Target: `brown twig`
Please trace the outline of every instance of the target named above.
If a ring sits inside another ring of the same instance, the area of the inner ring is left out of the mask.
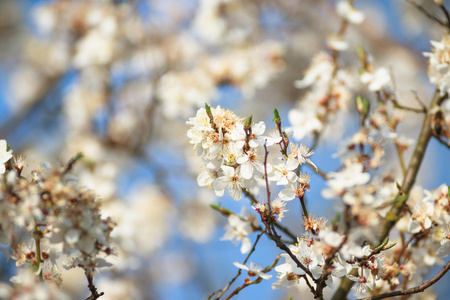
[[[450,267],[450,260],[437,275],[430,280],[426,282],[419,286],[411,288],[410,289],[391,292],[385,293],[378,295],[370,297],[364,298],[361,300],[377,300],[392,297],[404,295],[409,295],[418,293],[423,292],[423,291],[431,286],[438,281],[449,271]]]
[[[234,296],[236,295],[242,290],[247,287],[251,285],[260,283],[263,279],[264,278],[259,277],[253,281],[245,281],[243,285],[236,288],[225,300],[229,300],[230,299]],[[280,256],[277,256],[277,257],[270,267],[266,267],[263,271],[265,273],[270,271],[277,265],[280,258]]]
[[[447,30],[450,30],[450,15],[448,11],[442,3],[441,5],[439,5],[445,16],[447,21]]]
[[[394,105],[394,109],[395,108],[399,109],[413,112],[418,113],[426,113],[426,110],[423,108],[420,109],[416,108],[408,107],[400,104],[396,98],[392,98],[392,100],[391,100]]]
[[[268,152],[266,144],[264,143],[265,156],[264,159],[264,174],[266,187],[268,206],[269,212],[273,211],[271,209],[270,191],[269,187],[267,171],[267,164]]]
[[[428,111],[428,109],[424,102],[422,101],[418,95],[417,91],[416,90],[412,90],[413,94],[414,92],[415,99],[419,104],[422,108],[423,111],[426,112]]]
[[[450,142],[447,142],[438,135],[434,133],[432,134],[435,139],[440,143],[450,149]]]
[[[441,96],[439,90],[436,90],[432,100],[425,116],[415,149],[407,169],[402,185],[402,191],[407,197],[413,186],[423,159],[425,152],[432,134],[431,123],[433,115],[430,111],[432,111],[432,108],[441,103],[446,95]],[[381,241],[385,240],[396,223],[402,216],[401,212],[403,208],[403,205],[394,205],[392,209],[387,213],[396,217],[384,220],[384,221],[381,225],[381,230],[379,234],[378,240]],[[355,283],[347,278],[343,278],[339,287],[336,291],[331,299],[333,300],[344,299],[354,284]]]
[[[83,156],[84,155],[80,152],[75,156],[72,158],[71,158],[66,167],[64,171],[63,170],[63,174],[66,174],[71,171],[76,162],[82,158]]]
[[[272,226],[273,235],[270,235],[270,238],[276,243],[277,247],[287,253],[296,264],[296,265],[300,268],[308,275],[313,279],[314,279],[313,275],[312,274],[309,270],[309,269],[304,266],[292,252],[280,239],[280,237],[277,233],[274,227]],[[310,290],[314,293],[315,293],[314,289]]]
[[[215,298],[216,300],[223,296],[223,295],[230,287],[234,282],[240,275],[242,271],[240,268],[236,275],[232,278],[224,288],[224,289],[216,291],[209,296],[207,300],[212,299],[213,296],[219,292],[221,293]],[[243,263],[245,265],[252,254],[255,251],[256,247],[257,244],[262,235],[265,233],[265,228],[257,237],[254,243],[252,248],[246,258]]]
[[[416,3],[415,1],[411,0],[407,0],[407,2],[414,6],[416,8],[421,12],[428,18],[433,21],[437,22],[440,25],[446,27],[448,27],[448,24],[441,20],[435,15],[429,12],[422,6]]]
[[[297,236],[294,234],[286,227],[277,222],[274,222],[274,226],[279,229],[293,240],[293,242],[296,242],[297,240]],[[255,196],[250,192],[248,190],[244,189],[243,191],[244,195],[250,199],[253,206],[256,203],[258,203]]]
[[[93,272],[86,269],[85,272],[86,277],[88,281],[88,287],[91,293],[91,295],[85,300],[95,300],[99,298],[103,295],[104,295],[104,292],[98,293],[96,288],[93,283]]]

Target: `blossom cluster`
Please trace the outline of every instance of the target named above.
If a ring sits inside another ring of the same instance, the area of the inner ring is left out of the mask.
[[[344,282],[354,280],[356,292],[373,291],[374,295],[396,289],[412,288],[424,282],[428,270],[447,259],[450,244],[446,185],[425,184],[427,189],[413,184],[431,162],[428,153],[423,163],[411,152],[422,115],[431,115],[432,139],[438,138],[444,148],[450,137],[450,112],[448,64],[448,34],[432,43],[432,50],[428,53],[430,82],[438,87],[434,104],[426,108],[429,85],[423,85],[423,59],[408,42],[419,34],[437,37],[438,27],[446,28],[444,1],[424,3],[424,11],[443,24],[428,20],[410,3],[395,3],[399,17],[385,19],[381,10],[367,1],[278,1],[205,0],[195,1],[156,0],[152,1],[55,1],[19,5],[14,1],[0,1],[0,30],[5,50],[12,44],[17,51],[2,51],[2,59],[8,59],[9,86],[5,86],[7,113],[2,129],[29,156],[36,157],[36,151],[50,151],[52,159],[68,161],[73,153],[83,152],[86,158],[76,164],[77,181],[62,169],[34,167],[36,172],[21,171],[26,160],[13,154],[5,141],[0,141],[0,193],[0,249],[19,266],[18,276],[11,279],[14,285],[1,284],[0,299],[36,295],[42,298],[67,299],[53,284],[60,287],[63,276],[71,298],[81,298],[81,278],[67,278],[59,266],[68,255],[65,268],[80,266],[90,272],[111,264],[110,252],[117,254],[114,272],[106,272],[96,278],[100,290],[109,290],[105,297],[136,298],[156,291],[152,298],[161,298],[159,283],[188,286],[198,284],[197,292],[205,294],[203,283],[195,281],[198,265],[212,262],[218,256],[197,260],[176,243],[167,243],[182,234],[184,243],[208,242],[220,220],[210,206],[214,194],[251,199],[253,212],[234,213],[223,207],[215,208],[227,218],[224,240],[240,245],[241,253],[253,252],[256,233],[286,247],[270,267],[246,262],[234,264],[249,275],[244,284],[256,283],[278,267],[286,285],[301,289],[307,280],[316,291],[340,278]],[[287,110],[292,129],[277,127],[275,132],[267,132],[263,122],[254,123],[230,113],[231,126],[220,119],[225,110],[212,107],[191,123],[191,143],[201,156],[194,158],[186,142],[178,137],[185,134],[184,120],[206,102],[214,104],[229,96],[230,89],[242,108],[260,116],[269,102]],[[337,215],[330,224],[311,216],[304,202],[310,206],[313,197],[304,197],[307,190],[316,188],[316,177],[302,172],[306,162],[328,186],[313,198],[329,210],[333,198]],[[343,163],[335,169],[332,162],[317,169],[311,160],[320,165],[319,157],[306,147],[292,143],[291,138],[301,141],[310,136],[314,151],[331,140],[341,144],[335,156]],[[385,30],[393,20],[405,29],[398,35],[411,34],[399,43]],[[197,177],[199,185],[212,189],[196,189],[179,161],[185,158]],[[292,222],[297,219],[294,200],[302,205],[304,236]],[[397,246],[389,250],[376,250],[388,233]],[[426,149],[425,139],[418,138],[416,150]],[[32,17],[21,25],[21,14]],[[23,130],[21,120],[28,127],[36,125],[32,130]],[[301,69],[312,58],[308,68],[300,76]],[[390,232],[384,224],[397,224]],[[81,186],[81,182],[103,198]],[[121,225],[114,229],[112,219]],[[53,118],[31,118],[40,115]],[[284,289],[277,293],[293,293]],[[37,130],[46,140],[38,138]]]
[[[369,171],[378,167],[384,154],[385,142],[376,137],[383,137],[387,141],[396,140],[396,134],[388,124],[388,116],[378,109],[364,115],[361,129],[344,146],[339,156],[343,162],[341,170],[326,175],[328,187],[321,192],[325,198],[340,198],[345,209],[348,225],[354,227],[344,235],[328,227],[325,220],[309,216],[304,211],[305,236],[297,239],[297,244],[288,246],[289,252],[280,254],[285,261],[274,268],[278,279],[271,288],[278,289],[284,286],[292,287],[308,275],[318,287],[323,282],[325,286],[333,287],[338,278],[345,276],[355,283],[353,290],[360,294],[370,293],[377,288],[394,287],[399,284],[398,276],[408,274],[420,281],[421,275],[413,276],[413,270],[419,262],[401,261],[384,253],[396,244],[387,245],[388,240],[372,249],[364,243],[369,242],[373,245],[378,239],[375,229],[383,218],[389,218],[389,212],[397,204],[391,200],[397,197],[399,187],[393,178],[372,177]],[[298,146],[289,141],[292,132],[282,130],[276,114],[275,122],[279,130],[265,135],[265,125],[262,121],[253,125],[250,118],[239,118],[231,111],[206,105],[198,111],[196,116],[186,123],[192,126],[187,133],[191,143],[203,162],[201,172],[197,179],[198,185],[212,188],[219,197],[227,189],[234,200],[240,200],[244,194],[252,199],[254,208],[267,230],[275,220],[281,221],[286,211],[286,202],[298,197],[302,202],[305,191],[309,189],[309,175],[300,173],[298,168],[307,163],[317,172],[317,168],[310,158],[313,152],[303,145]],[[407,232],[417,238],[420,232],[430,232],[431,228],[436,239],[427,240],[428,246],[421,249],[439,249],[429,253],[430,257],[435,255],[443,257],[448,255],[448,187],[444,186],[428,194],[397,224],[406,224]],[[243,213],[239,215],[226,211],[228,218],[227,231],[223,239],[241,243],[241,253],[248,253],[251,248],[250,234],[261,229],[253,216]],[[251,198],[259,193],[259,187],[271,188],[264,179],[283,187],[274,200],[269,203],[259,202]],[[252,265],[248,267],[235,262],[236,267],[249,271],[249,275],[264,279],[269,279],[266,273],[269,269]],[[280,154],[268,163],[268,151],[275,148]],[[411,247],[408,251],[414,254],[418,249]],[[432,244],[440,243],[440,248]]]
[[[18,282],[18,288],[22,284],[36,290],[37,294],[53,293],[50,285],[48,290],[42,290],[45,285],[41,285],[37,279],[40,277],[54,283],[59,286],[62,281],[60,272],[61,266],[61,259],[66,259],[65,268],[81,267],[85,272],[91,276],[101,268],[112,265],[105,259],[114,252],[111,243],[111,232],[116,225],[111,218],[102,216],[100,200],[94,192],[82,186],[78,180],[70,173],[71,166],[82,156],[77,156],[61,169],[38,166],[27,176],[23,170],[26,160],[22,157],[6,160],[1,165],[7,170],[1,177],[0,185],[2,198],[0,202],[1,228],[0,244],[9,246],[11,253],[3,252],[6,256],[16,260],[16,267],[29,266],[35,273],[35,280],[31,279],[30,274],[23,272],[18,278],[27,282]],[[3,148],[0,156],[12,158],[11,152]],[[1,293],[15,293],[5,286]],[[23,240],[22,236],[26,236],[27,241],[19,245],[19,240]],[[7,145],[4,139],[0,143]]]
[[[263,121],[252,125],[250,119],[245,120],[237,116],[232,112],[219,107],[215,108],[205,105],[208,107],[199,109],[195,117],[189,119],[187,124],[191,126],[187,134],[193,147],[202,158],[203,162],[202,170],[197,179],[198,185],[213,188],[217,196],[222,196],[227,188],[233,199],[240,200],[245,192],[259,193],[259,186],[264,185],[263,177],[267,174],[269,180],[274,181],[286,188],[279,195],[280,199],[286,201],[294,199],[295,195],[300,196],[304,194],[304,190],[309,188],[309,178],[305,173],[299,176],[295,172],[299,166],[307,163],[315,167],[314,163],[309,158],[314,152],[304,145],[298,146],[291,142],[289,155],[277,157],[277,164],[271,164],[267,162],[266,155],[267,148],[281,143],[284,138],[289,139],[289,133],[283,132],[281,133],[274,131],[265,136],[266,125]]]

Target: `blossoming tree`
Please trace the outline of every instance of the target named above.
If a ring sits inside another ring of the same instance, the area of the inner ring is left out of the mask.
[[[444,1],[303,1],[277,0],[243,1],[233,0],[45,1],[35,2],[0,1],[0,56],[0,68],[9,80],[0,82],[5,91],[1,99],[5,120],[0,130],[0,249],[2,253],[0,299],[177,299],[180,293],[191,299],[246,299],[250,298],[341,299],[348,297],[379,299],[399,296],[430,298],[450,268],[449,150],[450,146],[450,14]],[[214,234],[224,226],[222,238]],[[430,160],[430,151],[440,156]]]

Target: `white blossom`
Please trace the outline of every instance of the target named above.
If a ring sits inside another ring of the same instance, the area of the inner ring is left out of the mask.
[[[4,174],[6,169],[5,168],[5,164],[8,160],[12,158],[12,150],[7,151],[7,144],[6,140],[2,140],[4,139],[0,140],[0,174]]]
[[[267,280],[273,277],[271,276],[273,275],[266,274],[262,272],[263,268],[263,267],[259,265],[254,263],[255,262],[250,262],[249,266],[244,265],[237,262],[234,262],[233,264],[240,269],[248,271],[249,276],[253,276],[260,277]]]
[[[427,52],[423,54],[429,58],[429,62],[428,73],[429,79],[432,84],[436,84],[439,88],[441,96],[448,92],[450,89],[450,35],[444,35],[440,42],[434,41],[430,41],[433,47],[432,52]]]
[[[363,15],[365,14],[360,11],[356,10],[352,5],[351,1],[346,0],[342,0],[337,3],[336,9],[339,16],[340,16],[349,22],[355,24],[361,24],[364,20],[365,16]]]

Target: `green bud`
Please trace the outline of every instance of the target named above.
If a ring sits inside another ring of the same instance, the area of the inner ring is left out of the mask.
[[[211,114],[211,110],[209,105],[206,103],[205,104],[205,109],[208,115]]]
[[[280,117],[278,112],[276,108],[274,108],[274,118],[273,120],[275,123],[280,122]]]
[[[374,252],[379,252],[386,246],[389,241],[389,237],[387,238],[386,238],[384,242],[381,245],[374,249]]]
[[[251,126],[252,122],[252,115],[248,117],[245,122],[244,127],[244,128],[248,130]]]
[[[363,98],[359,96],[357,96],[356,100],[356,104],[358,112],[360,113],[363,119],[365,119],[367,116],[369,112],[370,108],[370,102],[365,98]]]
[[[356,50],[357,54],[358,57],[360,61],[365,62],[366,58],[366,53],[363,47],[361,46],[357,46]]]

